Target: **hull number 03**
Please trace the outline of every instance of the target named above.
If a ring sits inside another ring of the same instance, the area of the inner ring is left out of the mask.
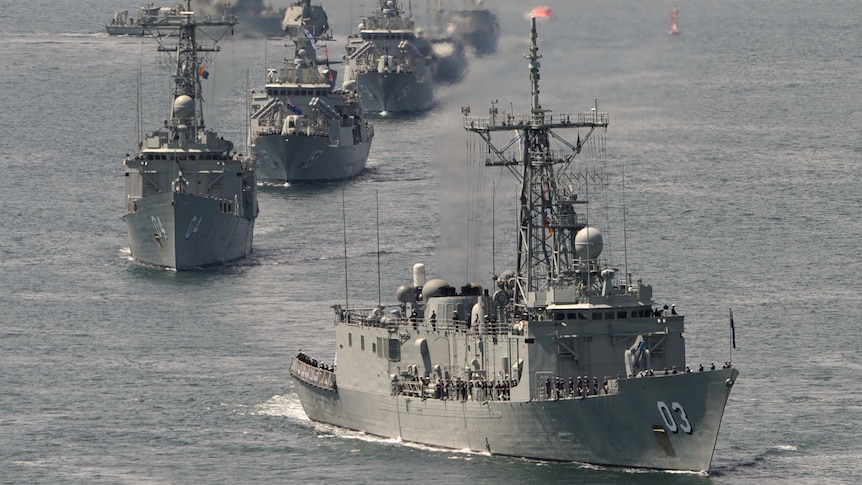
[[[670,407],[663,401],[657,401],[657,407],[666,427],[671,433],[676,433],[680,430],[688,434],[692,434],[692,427],[690,422],[682,405],[677,402],[672,402]]]

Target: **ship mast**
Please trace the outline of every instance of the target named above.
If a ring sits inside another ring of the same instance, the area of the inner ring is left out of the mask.
[[[185,0],[185,11],[180,11],[178,16],[168,16],[158,24],[160,30],[172,29],[172,36],[162,37],[148,25],[144,26],[159,44],[158,51],[167,53],[176,67],[173,79],[173,100],[168,128],[171,140],[179,140],[183,142],[191,142],[195,140],[198,133],[206,128],[203,113],[203,102],[201,78],[208,75],[204,61],[198,53],[218,52],[220,49],[217,43],[228,31],[233,34],[233,28],[238,22],[237,16],[205,16],[197,19],[191,8],[191,0]],[[199,43],[196,36],[201,27],[224,27],[220,32],[202,32],[212,42],[208,44]],[[188,98],[193,104],[193,111],[185,102]]]
[[[531,111],[529,116],[507,116],[503,121],[493,114],[490,118],[469,117],[470,107],[462,108],[466,130],[479,136],[487,145],[485,166],[505,166],[520,182],[517,253],[517,271],[515,278],[514,304],[528,308],[544,306],[549,291],[554,288],[589,286],[590,274],[597,269],[595,263],[578,256],[575,241],[576,234],[587,225],[585,211],[575,210],[588,201],[578,193],[586,190],[587,177],[573,170],[572,163],[596,128],[607,128],[609,116],[596,110],[577,114],[551,114],[551,110],[542,108],[539,98],[540,65],[537,41],[536,18],[532,17],[530,34],[531,44],[529,52],[525,57],[529,62],[531,89]],[[491,141],[491,132],[513,131],[516,135],[501,147]],[[571,143],[555,133],[554,129],[575,129],[579,131],[577,142]],[[561,150],[551,150],[551,139],[563,146]]]

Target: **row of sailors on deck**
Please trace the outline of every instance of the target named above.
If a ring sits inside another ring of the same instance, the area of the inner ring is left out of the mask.
[[[483,379],[464,380],[460,379],[455,380],[438,378],[434,382],[429,376],[419,377],[414,376],[411,381],[399,384],[396,393],[410,396],[443,400],[467,401],[471,400],[480,401],[507,401],[511,399],[510,389],[517,385],[517,381],[508,379],[491,380],[487,381]]]
[[[598,395],[600,392],[598,378],[594,376],[591,386],[589,376],[578,376],[576,385],[573,377],[568,377],[568,389],[566,389],[565,380],[561,377],[557,376],[552,383],[551,377],[546,378],[545,385],[545,398],[549,400],[556,400],[564,398],[572,398],[577,397],[584,398],[591,395]],[[609,394],[609,381],[605,377],[601,389],[605,394]]]
[[[465,319],[461,319],[457,311],[454,311],[451,320],[452,324],[456,331],[463,332],[467,332],[475,326],[477,329],[480,324],[480,318],[478,314],[474,317],[472,324],[469,318]],[[415,331],[418,330],[419,321],[421,320],[416,310],[414,308],[409,316],[409,320]],[[429,317],[429,322],[433,331],[437,331],[437,316],[436,311],[433,311]],[[496,317],[493,315],[485,315],[484,321],[491,325],[496,324]]]
[[[657,317],[665,315],[665,312],[669,312],[672,316],[678,315],[675,305],[670,305],[670,307],[666,304],[662,307],[656,308],[653,312],[653,316]]]
[[[304,363],[321,369],[327,371],[333,372],[335,369],[334,365],[331,366],[325,363],[317,361],[317,360],[305,354],[300,350],[297,356],[297,359]]]
[[[638,377],[649,377],[655,375],[655,371],[652,369],[648,369],[629,376],[629,378]],[[663,375],[672,375],[680,373],[676,366],[672,366],[672,369],[664,368]],[[729,361],[725,361],[722,368],[731,368],[733,364]],[[690,373],[692,372],[691,368],[687,364],[684,371],[686,373]],[[717,367],[713,361],[710,365],[710,370],[714,371]],[[705,370],[703,364],[699,364],[698,372],[702,372]]]

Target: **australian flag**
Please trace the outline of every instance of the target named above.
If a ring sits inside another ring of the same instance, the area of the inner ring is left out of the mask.
[[[302,115],[302,110],[298,107],[289,99],[287,99],[285,103],[286,107],[293,113],[298,115]]]

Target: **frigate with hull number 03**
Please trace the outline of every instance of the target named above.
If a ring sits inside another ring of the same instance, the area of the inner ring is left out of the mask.
[[[185,10],[165,20],[178,32],[170,37],[152,36],[159,42],[159,51],[167,53],[175,67],[170,114],[163,126],[143,137],[139,154],[125,158],[125,214],[132,257],[141,263],[178,270],[183,270],[227,263],[246,257],[251,253],[254,223],[258,212],[255,173],[252,161],[234,150],[234,144],[207,127],[204,123],[201,80],[209,76],[205,54],[217,51],[217,39],[231,31],[238,20],[236,16],[196,16],[187,0]],[[196,36],[200,28],[206,28],[206,35]],[[208,44],[199,43],[198,37],[208,40]]]
[[[536,25],[533,17],[529,61],[532,92],[530,114],[523,116],[499,114],[493,101],[489,117],[472,117],[464,107],[464,127],[474,141],[477,170],[495,169],[512,174],[521,187],[516,196],[518,230],[513,235],[514,267],[494,276],[488,289],[474,282],[457,288],[438,278],[426,279],[423,263],[414,265],[412,282],[397,289],[397,306],[364,308],[335,306],[336,353],[334,363],[326,364],[304,352],[291,359],[290,369],[302,407],[311,420],[380,436],[439,447],[542,460],[579,462],[605,466],[708,472],[728,398],[739,372],[728,362],[721,366],[686,366],[683,316],[673,308],[664,309],[653,298],[652,286],[628,274],[621,279],[602,251],[609,245],[591,221],[603,221],[600,208],[591,209],[594,197],[609,189],[603,142],[610,117],[596,109],[576,114],[556,114],[539,103],[539,60]],[[491,133],[514,132],[514,137],[504,145],[493,144]],[[576,141],[565,140],[558,131],[577,130]],[[476,204],[477,212],[489,206]]]

